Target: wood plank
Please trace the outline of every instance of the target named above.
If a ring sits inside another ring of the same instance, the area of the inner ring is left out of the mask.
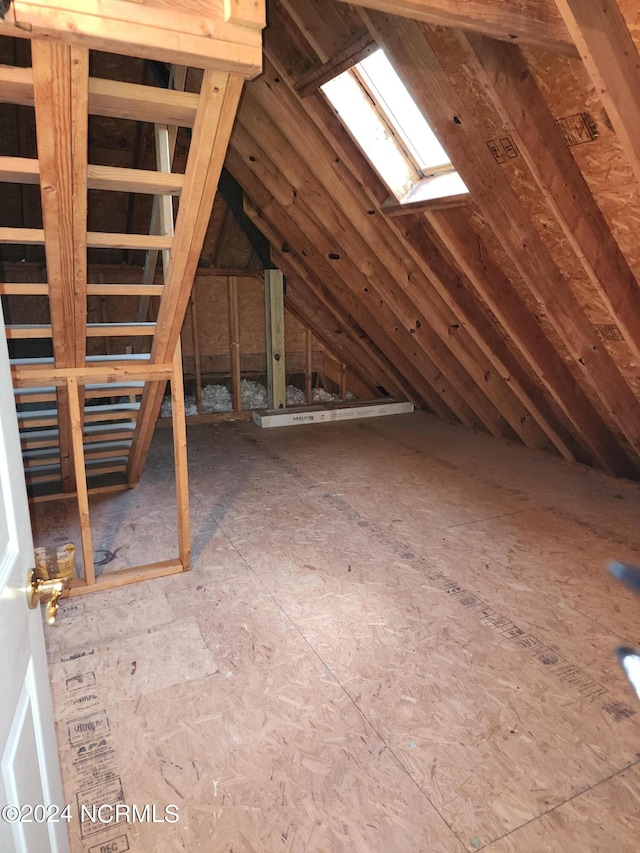
[[[378,47],[367,30],[361,30],[353,35],[344,47],[335,53],[331,58],[314,68],[296,82],[294,89],[300,97],[307,97],[318,90],[323,85],[376,51]]]
[[[64,368],[19,366],[12,366],[11,370],[14,387],[23,388],[30,388],[66,385],[67,378],[72,377],[76,379],[79,385],[96,384],[117,384],[129,381],[144,381],[165,382],[171,377],[172,364],[99,364],[78,368]]]
[[[173,354],[180,334],[222,167],[242,88],[242,78],[206,69],[203,78],[199,105],[185,175],[185,182],[178,213],[169,268],[164,292],[157,319],[157,327],[152,350],[152,361],[164,361]],[[146,456],[162,401],[163,387],[157,386],[145,392],[128,473],[129,482],[133,484],[139,481]]]
[[[193,127],[198,103],[198,94],[164,89],[157,87],[92,77],[89,81],[89,94],[88,109],[90,114],[187,127]],[[0,102],[17,104],[34,107],[33,85],[33,70],[29,68],[0,65]]]
[[[266,25],[266,13],[264,0],[224,0],[224,17],[226,21],[236,25],[253,29],[262,30]]]
[[[574,41],[621,144],[625,155],[635,174],[636,179],[640,181],[640,107],[638,103],[638,92],[640,88],[640,60],[635,43],[618,3],[614,0],[554,0]]]
[[[88,187],[91,189],[177,196],[181,193],[184,181],[184,176],[177,173],[164,173],[159,171],[94,165],[89,163],[87,174]]]
[[[155,334],[155,323],[91,323],[86,326],[86,337],[110,337],[147,336]],[[8,339],[21,339],[52,338],[52,327],[48,325],[11,325],[6,327],[6,334]]]
[[[55,500],[77,499],[77,492],[68,493],[58,492],[56,493],[37,495],[30,495],[28,498],[30,504],[35,504],[46,503]],[[100,494],[107,494],[125,491],[130,487],[124,482],[123,484],[116,484],[108,486],[91,487],[87,490],[89,495]]]
[[[14,227],[0,227],[0,243],[34,245],[43,245],[45,241],[43,229]]]
[[[405,203],[398,203],[395,199],[391,199],[381,205],[380,210],[386,217],[397,217],[419,212],[428,212],[443,209],[449,209],[453,207],[464,207],[469,205],[472,200],[468,193],[445,196],[439,198]]]
[[[14,283],[0,282],[0,294],[5,295],[23,295],[48,296],[49,293],[48,284],[44,283]]]
[[[166,10],[143,3],[131,3],[124,0],[66,0],[55,7],[52,3],[36,0],[13,0],[13,15],[0,20],[0,36],[52,38],[71,45],[190,66],[217,69],[249,78],[261,72],[261,27],[248,28],[212,15],[191,14],[176,7]],[[257,0],[259,9],[264,13],[264,0]]]
[[[83,424],[80,410],[78,381],[73,375],[67,378],[67,388],[73,452],[73,460],[75,471],[79,519],[81,535],[84,570],[84,578],[87,585],[95,583],[95,572],[90,522],[83,440]]]
[[[237,277],[229,275],[227,279],[228,312],[229,334],[229,344],[231,371],[231,381],[232,407],[234,412],[240,412],[242,408],[241,393],[240,343],[240,325],[238,296]]]
[[[86,232],[85,244],[89,248],[100,248],[134,250],[170,250],[172,243],[171,238],[160,235],[132,234],[127,234],[107,232]],[[5,227],[0,227],[0,243],[29,244],[46,244],[45,229]]]
[[[164,287],[163,285],[145,284],[87,284],[87,294],[107,297],[126,296],[152,296],[161,297]],[[2,290],[0,284],[0,292],[4,292]]]
[[[520,49],[491,39],[460,36],[474,60],[474,70],[486,83],[485,91],[489,94],[499,112],[517,133],[516,142],[545,199],[552,209],[574,251],[636,357],[640,359],[640,288],[565,140],[553,117]]]
[[[265,283],[264,287],[265,307],[265,326],[267,361],[267,381],[268,409],[281,409],[286,408],[286,377],[284,325],[284,278],[281,270],[265,270]]]
[[[87,169],[87,185],[89,189],[155,194],[179,195],[183,187],[184,176],[180,174],[164,174],[152,170],[134,169],[88,164]],[[22,183],[36,185],[40,183],[40,172],[38,159],[0,156],[0,182]]]
[[[138,234],[130,234],[106,232],[87,232],[87,247],[92,248],[100,248],[134,250],[170,250],[172,245],[172,238],[162,235]]]
[[[24,158],[20,157],[0,156],[0,182],[20,183],[31,184],[38,184],[40,180],[39,165],[37,159]]]
[[[508,278],[491,256],[488,250],[462,211],[440,211],[429,218],[429,223],[492,311],[496,314],[501,324],[536,372],[545,388],[575,427],[580,438],[588,448],[594,459],[616,476],[633,476],[634,468],[597,411],[574,378],[566,364],[550,342]],[[562,447],[569,439],[561,432],[557,446]],[[535,400],[530,409],[535,412],[538,404]],[[557,429],[551,421],[550,430]],[[549,416],[543,413],[544,420]]]
[[[88,51],[87,47],[69,47],[58,43],[33,39],[31,47],[33,70],[33,84],[44,238],[55,366],[65,368],[83,365],[85,360],[87,253],[86,223],[87,209]],[[73,491],[76,487],[70,463],[71,429],[66,413],[71,402],[66,399],[67,391],[64,387],[58,391],[59,436],[63,490]]]
[[[417,103],[428,118],[480,209],[536,299],[543,305],[550,321],[560,336],[581,372],[634,450],[640,451],[640,405],[565,281],[544,243],[485,143],[483,135],[475,125],[463,102],[444,72],[429,42],[429,29],[422,25],[399,17],[390,28],[388,18],[378,13],[363,13],[373,33],[383,45]],[[522,251],[523,242],[528,250]]]
[[[192,339],[195,377],[195,394],[197,411],[199,415],[203,415],[202,388],[202,380],[201,357],[195,293],[195,287],[194,285],[189,304],[190,322]]]
[[[476,32],[498,39],[558,52],[573,56],[576,52],[571,36],[552,0],[472,0],[340,0],[359,6],[436,25]],[[579,5],[582,0],[575,0]]]
[[[100,591],[117,588],[126,585],[180,573],[185,570],[179,558],[106,573],[96,579],[94,583],[87,585],[80,579],[75,579],[64,593],[63,598],[73,597],[91,592]],[[111,490],[115,491],[122,490],[121,486],[116,486]],[[99,493],[99,490],[92,490],[92,493]],[[43,500],[50,500],[50,497]]]
[[[143,121],[174,126],[192,127],[195,120],[198,103],[198,95],[193,93],[98,78],[89,78],[89,114]],[[3,90],[2,76],[0,76],[0,94]],[[22,81],[21,92],[25,92],[25,83]]]
[[[308,326],[305,326],[304,332],[305,336],[305,400],[307,404],[311,404],[313,401],[313,391],[312,382],[313,378],[312,349],[313,342],[311,332]]]
[[[173,372],[171,383],[172,417],[174,458],[176,487],[176,498],[178,522],[178,536],[179,556],[183,570],[186,571],[190,569],[191,556],[189,518],[189,501],[187,449],[182,358],[181,348],[178,343],[173,361]]]

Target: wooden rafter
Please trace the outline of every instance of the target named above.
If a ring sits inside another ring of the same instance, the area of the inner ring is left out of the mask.
[[[516,131],[516,142],[545,199],[553,210],[569,242],[635,355],[640,359],[640,288],[633,274],[556,123],[520,49],[497,41],[476,36],[460,37],[471,58],[475,73],[486,82],[486,90],[509,128]]]
[[[552,0],[459,0],[341,0],[351,4],[437,25],[476,32],[498,39],[538,47],[571,55],[576,55],[570,34]],[[574,0],[578,6],[583,0]]]
[[[535,297],[544,307],[548,317],[561,337],[586,381],[590,384],[603,405],[637,453],[640,449],[640,405],[597,335],[494,158],[460,97],[446,76],[429,41],[429,29],[424,25],[396,17],[391,27],[388,16],[372,12],[362,12],[372,33],[385,48],[389,57],[401,74],[406,85],[431,123],[486,219]]]
[[[640,105],[638,99],[640,88],[640,57],[617,0],[554,0],[576,45],[601,99],[637,180],[640,181]]]
[[[537,423],[529,417],[510,387],[503,385],[505,375],[497,365],[490,347],[481,354],[475,348],[478,342],[469,339],[466,328],[460,326],[439,293],[431,293],[430,282],[404,260],[406,249],[400,245],[397,233],[382,218],[368,215],[371,203],[360,186],[340,173],[334,150],[303,113],[302,106],[284,85],[276,83],[285,74],[281,65],[275,71],[267,62],[264,79],[254,84],[239,115],[239,125],[234,138],[234,148],[242,142],[241,127],[251,132],[252,140],[242,147],[242,154],[269,187],[271,194],[292,210],[304,207],[304,199],[314,197],[314,210],[321,214],[322,222],[337,222],[346,254],[355,259],[363,270],[374,268],[381,281],[389,275],[389,283],[384,287],[385,300],[412,335],[414,350],[431,326],[435,334],[429,338],[429,354],[456,389],[493,432],[502,431],[505,424],[492,416],[490,406],[499,408],[513,430],[528,446],[545,446],[548,442]],[[289,145],[283,135],[298,149],[298,156],[307,157],[305,165],[295,174],[295,157],[285,152]],[[374,285],[364,281],[360,292],[377,292]],[[311,235],[307,217],[303,230],[308,239]],[[281,175],[287,176],[292,188],[287,187]],[[260,143],[263,153],[268,145],[268,155],[258,153]],[[318,198],[317,187],[326,191]],[[353,235],[354,228],[359,232],[361,240]],[[442,358],[446,347],[451,355]],[[451,354],[460,365],[457,371]],[[267,40],[267,52],[274,42]],[[414,326],[417,317],[420,327]]]

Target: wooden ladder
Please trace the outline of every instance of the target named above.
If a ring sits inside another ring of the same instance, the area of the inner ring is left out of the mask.
[[[4,282],[0,292],[11,297],[46,294],[49,300],[50,324],[6,326],[8,341],[49,339],[52,356],[11,360],[27,484],[34,495],[76,494],[82,531],[84,578],[73,583],[72,594],[188,569],[190,564],[185,430],[180,334],[243,82],[261,71],[261,30],[264,25],[264,0],[194,0],[151,6],[125,0],[101,0],[98,19],[91,3],[75,5],[83,11],[70,11],[54,3],[16,1],[0,26],[0,35],[31,39],[32,68],[0,66],[0,101],[35,107],[38,158],[0,157],[0,181],[40,184],[44,228],[0,227],[0,243],[40,244],[45,246],[47,284]],[[179,530],[178,559],[130,569],[96,578],[91,543],[88,496],[91,491],[135,486],[140,480],[167,383],[171,379]],[[88,115],[100,115],[152,122],[156,129],[156,170],[111,168],[88,162]],[[154,211],[149,234],[87,232],[88,191],[93,189],[154,195]],[[89,49],[147,58],[171,64],[173,89],[89,77]],[[141,284],[87,283],[87,249],[116,248],[147,251],[147,261]],[[138,322],[87,323],[87,297],[137,296],[141,300]],[[191,127],[191,141],[184,174],[171,173],[177,126]],[[87,355],[87,339],[94,337],[128,340],[131,345],[115,355]],[[187,65],[204,69],[199,93],[183,91]],[[149,301],[155,297],[158,311],[153,323],[148,320]],[[157,283],[157,256],[162,255],[162,279]]]

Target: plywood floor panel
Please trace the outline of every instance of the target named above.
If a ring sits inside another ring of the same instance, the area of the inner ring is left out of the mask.
[[[60,746],[68,797],[93,786],[93,795],[180,806],[180,823],[171,826],[125,825],[81,839],[76,825],[72,853],[88,853],[95,844],[124,833],[131,851],[375,851],[413,853],[486,849],[497,853],[576,849],[635,853],[640,826],[637,793],[640,730],[637,704],[612,654],[618,643],[637,641],[640,601],[607,577],[604,564],[613,557],[640,561],[640,488],[413,414],[365,423],[330,424],[261,432],[247,423],[189,430],[194,567],[191,573],[76,599],[64,605],[61,623],[47,634]],[[172,472],[161,460],[169,454],[170,435],[161,430],[155,440],[147,510],[157,519],[173,517]],[[102,506],[95,541],[140,542],[118,500]],[[81,763],[67,723],[79,717],[81,725],[108,726],[102,756]],[[60,509],[41,520],[49,537],[65,525]]]

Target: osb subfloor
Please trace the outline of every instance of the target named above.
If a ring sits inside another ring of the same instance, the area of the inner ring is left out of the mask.
[[[156,821],[168,803],[179,806],[178,823],[126,823],[71,826],[73,853],[131,850],[135,853],[302,851],[431,853],[483,849],[496,853],[639,850],[640,824],[640,709],[613,656],[616,645],[639,640],[640,600],[606,575],[611,558],[640,564],[639,488],[414,414],[377,420],[260,431],[251,424],[191,428],[189,433],[194,565],[192,573],[71,600],[63,607],[58,626],[47,631],[65,794],[71,803],[156,804]],[[175,554],[169,431],[159,431],[141,489],[97,502],[95,546],[111,568]],[[64,540],[74,529],[65,512],[40,505],[35,535]]]

